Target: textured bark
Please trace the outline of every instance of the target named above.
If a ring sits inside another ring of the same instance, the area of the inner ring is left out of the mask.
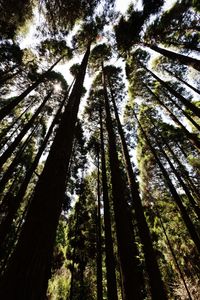
[[[122,277],[123,295],[123,300],[133,300],[133,294],[135,299],[142,299],[139,282],[138,283],[137,265],[135,265],[134,255],[133,240],[129,215],[127,203],[125,197],[125,188],[122,176],[117,152],[116,143],[115,133],[113,127],[111,115],[105,80],[105,76],[103,76],[103,82],[105,103],[106,117],[106,126],[108,134],[109,146],[109,160],[111,172],[112,192],[113,198],[114,215],[115,219],[117,240],[119,257],[121,273]]]
[[[142,127],[136,115],[135,116],[136,118],[140,128],[143,134],[152,153],[162,173],[166,183],[172,196],[180,211],[183,220],[194,243],[195,244],[198,251],[200,254],[200,239],[197,233],[193,223],[190,218],[187,212],[185,207],[182,202],[182,200],[178,194],[166,170],[163,165],[150,141]]]
[[[110,203],[108,193],[107,175],[106,166],[105,156],[104,141],[103,129],[102,118],[102,113],[100,110],[100,128],[101,150],[101,159],[102,181],[103,196],[104,210],[104,215],[105,237],[105,252],[106,256],[105,260],[106,264],[106,269],[107,291],[107,299],[110,300],[118,300],[117,290],[116,275],[115,271],[116,267],[115,258],[114,256],[113,243],[111,226],[110,209]]]
[[[16,247],[11,258],[7,269],[0,283],[0,298],[3,299],[40,300],[45,299],[47,285],[51,267],[51,261],[58,222],[64,199],[68,166],[71,154],[76,121],[82,92],[83,83],[90,51],[90,47],[88,47],[80,67],[79,73],[68,101],[68,103],[62,116],[61,121],[52,145],[42,173],[36,186],[32,200]]]
[[[34,114],[31,118],[24,126],[19,134],[14,140],[10,146],[9,144],[9,146],[1,156],[0,159],[0,170],[4,164],[7,160],[12,154],[16,147],[18,147],[18,146],[20,142],[27,133],[32,126],[33,126],[34,122],[43,109],[45,105],[51,96],[52,95],[52,91],[50,91],[44,99],[43,101]]]
[[[152,299],[167,299],[166,292],[156,258],[155,252],[154,251],[149,229],[144,213],[144,211],[139,193],[138,186],[132,166],[127,145],[124,134],[122,126],[120,121],[118,112],[114,97],[111,88],[111,96],[118,128],[118,131],[120,136],[122,147],[124,159],[126,166],[127,174],[132,197],[133,205],[135,211],[135,215],[139,231],[140,238],[143,248],[144,253],[147,272],[149,276],[149,280],[151,289]]]

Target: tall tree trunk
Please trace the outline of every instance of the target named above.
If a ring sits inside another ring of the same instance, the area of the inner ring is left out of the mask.
[[[181,175],[180,173],[174,166],[166,152],[165,152],[163,148],[157,140],[157,139],[154,133],[153,135],[155,141],[168,162],[172,169],[179,182],[186,194],[195,212],[199,219],[200,219],[200,209],[198,206],[198,205],[194,199],[188,187],[182,178],[185,178],[184,174],[185,176],[186,171],[184,167],[180,161],[165,137],[159,131],[155,124],[155,123],[152,118],[148,116],[148,117],[150,121],[157,133],[159,138],[161,138],[162,144],[166,146],[168,150],[171,154],[174,160],[178,165],[181,170]],[[188,181],[190,181],[190,178],[187,178],[189,176],[186,176],[187,182]],[[199,198],[199,195],[197,195],[197,198]]]
[[[103,83],[105,103],[106,117],[106,126],[108,134],[109,146],[109,160],[111,172],[111,177],[113,198],[114,214],[115,219],[117,240],[120,265],[122,277],[123,291],[123,300],[132,300],[134,294],[134,299],[142,299],[140,291],[140,286],[138,281],[137,266],[135,263],[133,243],[133,239],[128,209],[128,205],[125,198],[125,186],[123,180],[121,171],[117,152],[116,143],[115,133],[113,129],[112,118],[111,119],[110,107],[107,92],[103,66],[102,65],[103,77]]]
[[[158,102],[158,103],[166,109],[169,114],[171,118],[183,131],[187,137],[195,147],[199,150],[200,150],[200,141],[195,134],[189,132],[187,129],[178,119],[164,103],[165,102],[161,101],[159,97],[143,82],[143,84],[146,88],[153,96]]]
[[[71,154],[75,128],[85,74],[90,51],[90,45],[89,45],[81,64],[77,78],[67,104],[65,111],[62,116],[61,121],[52,145],[42,173],[36,186],[34,194],[16,247],[11,258],[7,269],[0,283],[0,299],[10,299],[17,298],[23,300],[27,300],[44,299],[50,274],[52,256],[57,227],[64,199],[68,166]]]
[[[164,70],[170,74],[170,75],[174,77],[179,81],[191,89],[195,92],[199,94],[200,96],[200,91],[193,86],[191,85],[176,74],[164,67]]]
[[[162,139],[164,144],[165,144],[167,148],[171,154],[174,160],[177,163],[180,170],[180,171],[181,172],[177,171],[180,177],[181,176],[185,181],[194,193],[196,197],[196,198],[200,200],[200,197],[199,192],[196,188],[194,184],[190,178],[188,174],[188,172],[183,165],[170,145],[167,140],[157,129],[157,131]],[[155,129],[156,127],[154,121],[150,118],[149,118],[152,123],[154,127]]]
[[[31,118],[24,126],[19,134],[14,140],[10,146],[9,144],[9,146],[1,156],[0,159],[0,170],[9,157],[10,157],[15,149],[19,144],[20,142],[32,126],[33,126],[34,122],[43,109],[45,105],[50,98],[52,94],[53,91],[50,91],[44,99],[43,101],[34,114]]]
[[[120,120],[116,104],[112,90],[110,85],[111,97],[114,109],[115,116],[117,123],[118,131],[120,136],[122,147],[124,159],[126,166],[127,173],[132,197],[133,205],[135,211],[135,215],[139,231],[139,234],[143,247],[147,271],[151,288],[152,299],[167,299],[165,288],[162,279],[160,271],[157,263],[156,256],[154,251],[149,229],[146,220],[144,213],[144,208],[143,210],[141,199],[139,194],[138,185],[136,181],[135,175],[133,171],[128,149],[123,130]]]
[[[12,174],[13,173],[20,162],[20,160],[24,151],[31,139],[34,133],[37,129],[39,126],[39,124],[36,124],[32,129],[30,134],[29,135],[26,139],[25,141],[21,146],[19,150],[15,156],[13,160],[9,166],[3,174],[3,175],[0,181],[0,196],[3,191],[9,179],[11,178]]]
[[[177,259],[176,255],[174,251],[171,243],[164,226],[162,218],[159,212],[157,207],[156,206],[154,202],[154,206],[156,211],[156,215],[159,219],[161,226],[162,229],[167,242],[169,248],[171,253],[177,269],[181,279],[182,280],[187,293],[189,298],[189,300],[193,300],[191,296],[191,294],[186,283],[185,278],[183,272],[182,272]]]
[[[160,78],[154,73],[150,70],[143,64],[140,62],[138,63],[148,72],[159,82],[160,82],[163,87],[165,88],[174,96],[188,109],[192,112],[193,112],[194,115],[199,117],[200,119],[200,109],[191,102],[187,100],[179,93],[174,89],[166,82],[164,81]]]
[[[12,138],[12,137],[15,132],[15,129],[9,137],[6,137],[7,133],[12,129],[14,129],[15,124],[17,124],[17,123],[22,117],[29,109],[32,105],[32,103],[30,103],[27,107],[19,116],[16,120],[11,123],[13,124],[11,124],[4,130],[0,136],[1,141],[2,140],[0,144],[0,149],[4,147],[10,138]]]
[[[104,209],[104,221],[105,231],[104,229],[105,237],[105,249],[106,259],[105,257],[106,264],[106,268],[107,290],[107,299],[110,300],[118,300],[117,290],[116,275],[115,271],[116,267],[115,258],[114,256],[113,243],[111,225],[110,210],[110,206],[108,192],[107,176],[106,165],[105,157],[104,140],[103,132],[102,115],[101,108],[100,110],[100,129],[101,151],[101,158],[102,180],[103,197]]]
[[[159,53],[173,60],[175,60],[181,64],[185,65],[190,66],[199,71],[200,71],[200,61],[197,59],[187,56],[171,51],[163,48],[161,48],[156,45],[152,45],[145,43],[145,47],[146,46]]]
[[[0,82],[2,80],[4,76],[5,76],[9,73],[14,71],[18,66],[19,68],[19,65],[15,65],[3,71],[1,70],[0,78]]]
[[[100,175],[99,156],[99,148],[98,150],[97,157],[98,161],[97,172],[98,172],[97,179],[97,200],[98,204],[97,205],[97,229],[97,239],[96,237],[97,243],[97,255],[96,259],[97,263],[97,300],[103,300],[103,287],[102,280],[103,282],[102,271],[102,243],[101,224],[101,201],[100,196],[101,198],[100,187]]]
[[[69,300],[73,300],[74,296],[73,297],[74,287],[74,282],[75,268],[75,264],[76,250],[76,246],[74,246],[72,253],[72,265],[70,269],[71,275],[70,282],[69,299]],[[76,210],[75,212],[75,216],[74,216],[76,221],[75,226],[75,235],[77,235],[78,223],[78,214]],[[66,299],[68,300],[68,298]]]
[[[168,174],[157,154],[155,150],[145,132],[136,115],[135,113],[135,117],[143,134],[152,153],[162,173],[170,192],[172,196],[180,211],[183,220],[194,243],[195,244],[198,251],[200,254],[200,239],[197,234],[193,223],[188,215],[186,210],[179,195],[178,194]]]
[[[75,268],[75,264],[76,250],[76,246],[74,246],[72,253],[72,265],[70,269],[71,275],[70,282],[69,299],[69,300],[73,300],[74,298],[73,294],[74,290],[74,282]],[[77,210],[75,210],[75,213],[74,217],[76,221],[75,224],[75,235],[77,235],[78,229],[78,218],[79,218]],[[68,296],[67,299],[68,300]]]
[[[3,107],[0,111],[0,121],[5,117],[10,114],[13,109],[32,91],[40,84],[45,81],[46,77],[51,70],[62,60],[64,56],[62,56],[45,72],[41,75],[39,79],[37,80],[25,90],[22,94],[18,96],[9,103]]]
[[[198,46],[191,42],[176,42],[176,41],[172,39],[168,39],[167,41],[167,45],[168,43],[170,47],[171,45],[176,46],[179,48],[189,50],[196,51],[200,52],[200,48]],[[190,28],[186,29],[189,30],[190,30]],[[198,28],[197,30],[199,30]]]
[[[177,107],[188,120],[189,121],[190,121],[193,126],[196,127],[197,130],[200,131],[200,125],[193,119],[194,118],[190,116],[190,114],[181,107],[176,102],[173,98],[169,97],[168,93],[167,92],[163,90],[165,96],[173,103],[175,107]]]
[[[39,149],[31,166],[28,170],[22,183],[15,197],[12,198],[12,201],[7,215],[0,225],[0,245],[2,245],[7,234],[8,234],[12,224],[12,222],[22,202],[26,192],[26,190],[33,174],[38,164],[43,152],[56,125],[59,117],[61,113],[63,107],[66,100],[66,96],[62,102],[51,125],[50,126],[48,131],[40,148]],[[4,205],[5,206],[6,202]]]
[[[164,156],[171,168],[179,183],[182,188],[187,196],[190,202],[190,203],[194,210],[196,214],[200,221],[200,210],[196,202],[190,192],[188,188],[184,182],[176,169],[170,159],[166,152],[165,152],[163,148],[157,139],[155,135],[151,133],[153,136],[155,141],[161,152]],[[162,141],[166,144],[168,149],[171,147],[167,144],[167,142],[162,139]]]
[[[3,76],[0,80],[0,86],[5,84],[8,80],[12,79],[17,75],[21,73],[22,73],[22,71],[24,70],[20,69],[19,70],[12,74],[5,76]]]

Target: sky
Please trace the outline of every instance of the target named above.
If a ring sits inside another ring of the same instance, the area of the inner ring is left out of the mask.
[[[35,27],[39,24],[41,20],[41,16],[36,11],[35,16],[33,22],[33,26],[31,26],[25,38],[24,37],[20,39],[20,47],[23,48],[28,48],[32,46],[34,47],[37,44],[38,40],[33,35],[37,33]],[[54,71],[60,72],[64,77],[69,85],[70,85],[73,79],[69,71],[70,66],[74,64],[75,63],[80,63],[82,58],[82,56],[78,57],[75,54],[75,58],[69,61],[71,62],[67,63],[61,63],[57,66],[54,69]],[[116,0],[115,5],[116,10],[124,14],[126,13],[128,6],[132,3],[134,3],[137,9],[141,9],[142,5],[141,7],[142,0]],[[91,80],[88,75],[87,73],[86,75],[84,85],[88,92],[91,84]],[[124,64],[121,59],[117,59],[117,61],[116,58],[111,61],[114,65],[122,67],[124,70]],[[177,0],[166,0],[165,3],[164,9],[167,9],[172,6],[172,4]],[[82,105],[80,110],[82,113],[82,107],[85,105]],[[83,103],[86,100],[82,100]]]
[[[130,4],[136,1],[126,0],[116,0],[116,10],[117,10],[124,14],[126,11],[129,5]]]

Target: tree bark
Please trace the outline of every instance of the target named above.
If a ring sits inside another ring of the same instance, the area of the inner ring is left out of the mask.
[[[116,267],[115,258],[114,256],[113,243],[111,225],[110,210],[110,206],[108,192],[107,176],[106,165],[105,157],[104,140],[103,132],[102,115],[101,108],[100,110],[100,129],[101,151],[101,158],[102,180],[103,197],[104,209],[104,221],[105,231],[104,229],[105,237],[105,249],[106,259],[105,257],[106,264],[106,268],[107,290],[107,299],[110,300],[118,300],[117,290],[116,275],[115,271]]]
[[[190,192],[188,188],[184,182],[176,169],[171,161],[169,157],[161,145],[157,140],[156,136],[153,134],[154,139],[161,152],[164,156],[171,168],[178,181],[180,185],[183,189],[189,200],[191,205],[193,208],[196,214],[200,221],[200,210],[196,202]],[[167,147],[171,151],[169,144],[164,139],[160,134],[161,139]]]
[[[193,300],[193,297],[192,299],[191,294],[185,280],[183,272],[182,272],[177,259],[176,255],[174,251],[171,243],[166,231],[163,223],[162,218],[158,210],[158,209],[154,203],[154,206],[156,210],[156,215],[159,219],[161,226],[162,229],[167,242],[169,248],[171,253],[177,269],[181,279],[182,279],[183,283],[189,298],[189,300]]]
[[[97,157],[98,161],[97,173],[98,171],[97,180],[97,225],[96,223],[97,231],[97,255],[96,259],[97,265],[97,300],[103,300],[103,287],[102,280],[103,282],[102,271],[102,243],[101,224],[101,201],[100,196],[101,198],[100,189],[100,175],[99,156],[99,149],[97,154],[98,158]]]
[[[40,148],[39,149],[31,166],[27,172],[23,181],[16,196],[14,197],[12,202],[9,208],[8,214],[7,215],[0,225],[0,245],[2,245],[5,239],[7,234],[8,234],[14,218],[22,202],[26,192],[26,190],[33,174],[38,164],[43,152],[45,149],[51,135],[57,123],[59,117],[61,113],[63,107],[66,100],[66,96],[62,102],[60,107],[57,112],[51,125],[50,126],[48,131]]]
[[[0,298],[10,300],[14,298],[24,300],[41,300],[45,299],[46,292],[51,266],[51,261],[58,222],[61,211],[65,193],[66,185],[66,178],[72,147],[75,127],[82,91],[83,83],[90,51],[90,45],[89,45],[81,64],[77,78],[69,98],[68,103],[61,119],[61,121],[52,145],[42,173],[36,186],[34,194],[16,247],[11,258],[7,269],[0,283]]]
[[[122,276],[123,296],[123,300],[133,300],[133,294],[135,299],[142,299],[141,294],[139,287],[138,277],[137,270],[137,265],[135,265],[134,255],[133,242],[131,227],[127,203],[125,199],[125,188],[121,173],[117,151],[116,146],[116,142],[115,133],[113,129],[112,118],[111,119],[110,107],[107,92],[103,66],[102,65],[103,77],[103,83],[105,103],[106,117],[106,126],[108,134],[109,146],[109,160],[111,172],[111,176],[113,199],[114,213],[119,257],[121,272]]]
[[[146,134],[141,125],[135,113],[135,117],[143,134],[152,153],[162,173],[167,185],[172,196],[180,211],[183,220],[194,243],[195,244],[198,251],[200,254],[200,239],[197,234],[193,223],[188,215],[186,210],[179,195],[178,194],[169,176],[157,154],[149,139]]]
[[[146,219],[144,213],[144,211],[139,193],[138,186],[132,167],[128,149],[123,130],[120,120],[116,104],[112,90],[111,86],[110,88],[112,101],[114,109],[115,116],[117,123],[118,131],[120,136],[122,147],[124,159],[126,166],[127,174],[132,197],[133,205],[135,211],[135,215],[139,231],[139,234],[143,248],[145,259],[146,266],[151,288],[152,299],[167,299],[166,291],[163,283],[161,275],[156,258],[155,252],[154,251],[150,233]]]

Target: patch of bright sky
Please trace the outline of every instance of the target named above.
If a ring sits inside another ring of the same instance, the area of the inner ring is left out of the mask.
[[[37,8],[36,8],[34,13],[34,17],[32,25],[29,30],[29,31],[25,37],[19,36],[18,41],[21,48],[33,48],[39,43],[39,39],[37,39],[37,26],[45,21],[40,13],[39,15]],[[71,62],[61,63],[54,68],[54,71],[60,72],[64,77],[69,85],[74,80],[69,71],[70,66],[71,66],[75,63],[80,63],[83,56],[74,56],[76,57],[69,61]],[[134,4],[135,9],[142,10],[142,0],[116,0],[115,5],[115,9],[121,13],[125,14],[130,4]],[[84,104],[87,96],[91,85],[91,79],[87,73],[86,75],[84,85],[87,91],[86,97],[82,101],[80,112],[81,114],[83,111]],[[122,68],[124,73],[124,63],[122,60],[115,57],[111,61],[110,63]],[[167,0],[164,5],[163,10],[166,10],[172,7],[176,0]],[[159,56],[153,51],[151,50],[152,58]],[[41,66],[45,68],[45,64]],[[68,42],[70,37],[67,37]],[[127,88],[127,81],[126,83],[126,90]],[[112,27],[109,28],[112,30]],[[101,42],[105,42],[104,40]]]
[[[126,0],[116,0],[116,2],[115,6],[116,10],[121,12],[123,15],[127,10],[128,6],[132,3],[136,1]]]

